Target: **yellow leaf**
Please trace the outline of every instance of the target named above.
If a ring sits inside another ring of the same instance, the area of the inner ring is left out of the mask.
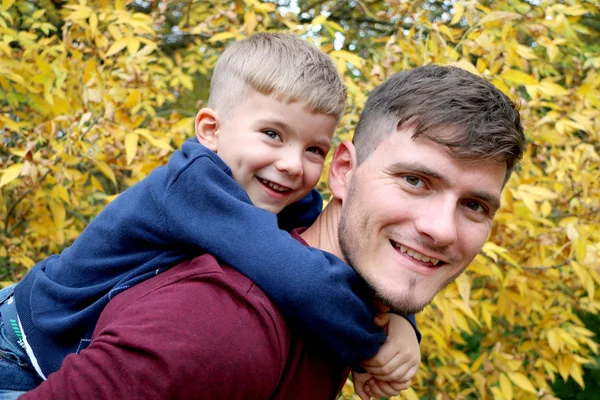
[[[2,3],[2,10],[5,11],[6,11],[14,4],[15,0],[3,0]]]
[[[505,79],[513,82],[518,84],[527,85],[539,85],[539,82],[532,76],[520,71],[510,69],[501,73],[501,77]]]
[[[571,377],[579,384],[581,388],[585,388],[585,387],[582,375],[582,370],[580,365],[574,362],[571,366],[570,373]]]
[[[567,7],[566,7],[563,12],[567,15],[576,16],[580,16],[585,14],[589,12],[579,4],[576,5]]]
[[[91,15],[92,11],[89,7],[83,7],[69,14],[69,18],[75,20],[84,20],[88,18]]]
[[[579,237],[579,233],[577,229],[573,224],[569,223],[568,223],[565,228],[566,233],[569,240],[573,242],[576,241]]]
[[[482,25],[491,22],[503,20],[504,21],[509,21],[513,19],[520,18],[520,15],[515,13],[502,11],[493,11],[485,16],[479,21],[478,25]]]
[[[239,38],[240,34],[232,32],[221,32],[212,36],[212,37],[207,41],[211,43],[219,41],[223,41],[234,38]]]
[[[124,107],[128,108],[132,108],[138,105],[141,101],[141,93],[140,89],[132,89],[129,94],[124,104]]]
[[[555,44],[551,44],[546,47],[546,51],[550,62],[554,62],[559,53],[559,48]]]
[[[453,14],[454,14],[451,21],[450,20],[450,25],[453,25],[459,22],[462,18],[464,14],[464,9],[465,11],[464,4],[460,1],[459,1],[454,4],[453,9]]]
[[[521,45],[518,45],[517,50],[517,54],[518,54],[525,59],[530,60],[537,59],[537,57],[532,49],[529,47]]]
[[[585,259],[587,251],[587,245],[586,241],[580,238],[576,241],[576,259],[582,263]]]
[[[118,53],[125,48],[128,44],[128,39],[130,38],[121,38],[112,44],[105,55],[108,57]]]
[[[461,275],[455,279],[455,283],[459,289],[459,293],[461,297],[467,306],[469,304],[471,289],[471,282],[467,275],[463,274]]]
[[[246,31],[248,35],[252,34],[258,24],[258,23],[255,11],[248,11],[250,12],[246,12],[244,19],[244,20],[246,24]]]
[[[70,201],[67,190],[61,185],[57,185],[53,187],[52,191],[52,195],[54,198],[63,200],[65,203],[70,204]]]
[[[530,393],[535,394],[536,394],[536,392],[535,387],[534,387],[526,376],[520,373],[508,373],[508,375],[510,379],[515,385],[524,390]]]
[[[332,58],[336,59],[341,59],[359,68],[362,67],[363,63],[363,59],[355,54],[344,50],[336,50],[338,51],[333,51],[329,53]]]
[[[551,205],[547,200],[544,200],[541,206],[541,210],[540,208],[541,213],[544,218],[548,216],[552,210],[552,206]]]
[[[134,133],[136,133],[148,140],[151,144],[152,145],[158,148],[168,150],[173,150],[171,146],[166,142],[161,140],[156,139],[152,136],[148,130],[144,129],[136,129]]]
[[[130,133],[125,136],[125,144],[127,161],[127,165],[131,165],[132,162],[136,155],[137,151],[139,136],[134,133]]]
[[[472,73],[476,75],[480,75],[480,74],[476,67],[469,61],[465,59],[461,59],[460,61],[448,63],[451,65],[462,69]]]
[[[419,400],[419,397],[412,387],[409,387],[409,388],[401,392],[403,399],[408,400]]]
[[[140,46],[140,41],[135,38],[131,37],[127,39],[127,48],[130,55],[132,56],[136,54]]]
[[[52,215],[53,221],[54,221],[54,225],[57,231],[64,229],[64,225],[66,217],[66,210],[61,202],[51,201],[49,204]]]
[[[555,331],[555,330],[552,329],[547,332],[548,343],[552,351],[556,354],[558,353],[562,346],[561,341],[558,335]]]
[[[505,400],[499,388],[494,386],[490,388],[494,400]]]
[[[504,398],[507,400],[512,400],[513,396],[512,384],[506,375],[507,374],[501,374],[499,380],[500,389]]]
[[[0,181],[0,187],[2,187],[14,180],[18,177],[22,170],[25,164],[21,163],[16,163],[5,170]]]
[[[542,81],[541,84],[540,90],[546,94],[553,97],[556,96],[562,96],[567,95],[570,93],[568,91],[561,86],[557,84],[550,82],[546,81]]]
[[[521,194],[521,192],[525,192],[531,195],[536,201],[549,200],[553,200],[559,197],[557,194],[547,189],[540,186],[528,185],[524,184],[518,186],[518,190]]]
[[[116,187],[117,185],[116,178],[113,171],[112,170],[105,162],[97,160],[94,160],[94,161],[98,167],[101,173],[111,180],[115,186]]]
[[[89,18],[90,34],[91,38],[93,38],[96,36],[96,32],[98,23],[98,18],[96,13],[92,13]]]
[[[320,15],[316,17],[311,21],[311,25],[315,26],[316,25],[320,25],[324,23],[326,21],[327,17],[324,15]]]

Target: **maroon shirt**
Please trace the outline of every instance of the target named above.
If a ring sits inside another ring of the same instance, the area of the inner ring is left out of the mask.
[[[333,355],[313,343],[306,341],[296,329],[291,330],[276,307],[252,281],[231,268],[219,265],[214,256],[204,255],[183,263],[116,296],[107,306],[101,315],[88,348],[77,355],[67,356],[58,372],[51,374],[43,384],[19,399],[240,399],[334,399],[346,380],[349,371],[337,362]]]

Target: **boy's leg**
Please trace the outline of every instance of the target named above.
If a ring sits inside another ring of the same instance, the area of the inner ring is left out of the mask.
[[[0,400],[11,400],[17,398],[22,392],[30,390],[38,386],[42,381],[30,364],[25,351],[19,343],[18,333],[14,330],[13,326],[18,328],[16,321],[16,310],[13,297],[14,285],[0,290]]]

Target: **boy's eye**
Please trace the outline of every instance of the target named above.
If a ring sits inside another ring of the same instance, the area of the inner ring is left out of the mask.
[[[411,186],[416,187],[424,187],[425,185],[424,181],[420,178],[416,176],[413,176],[409,175],[403,177],[406,182]]]
[[[268,129],[261,131],[272,139],[278,141],[282,141],[281,135],[276,131],[274,130]]]
[[[326,151],[325,150],[321,148],[316,146],[313,146],[306,149],[308,150],[306,151],[317,154],[323,157],[327,156],[326,155]]]

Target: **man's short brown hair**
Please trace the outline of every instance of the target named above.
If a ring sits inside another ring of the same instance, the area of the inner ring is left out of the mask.
[[[359,165],[369,156],[387,135],[397,132],[401,127],[409,125],[414,128],[413,138],[423,136],[437,143],[447,146],[455,157],[476,161],[481,160],[493,160],[506,163],[507,169],[505,181],[509,178],[514,167],[521,158],[526,141],[516,106],[506,95],[482,78],[459,68],[448,66],[428,65],[395,74],[371,93],[366,103],[355,131],[354,142],[356,146]]]

